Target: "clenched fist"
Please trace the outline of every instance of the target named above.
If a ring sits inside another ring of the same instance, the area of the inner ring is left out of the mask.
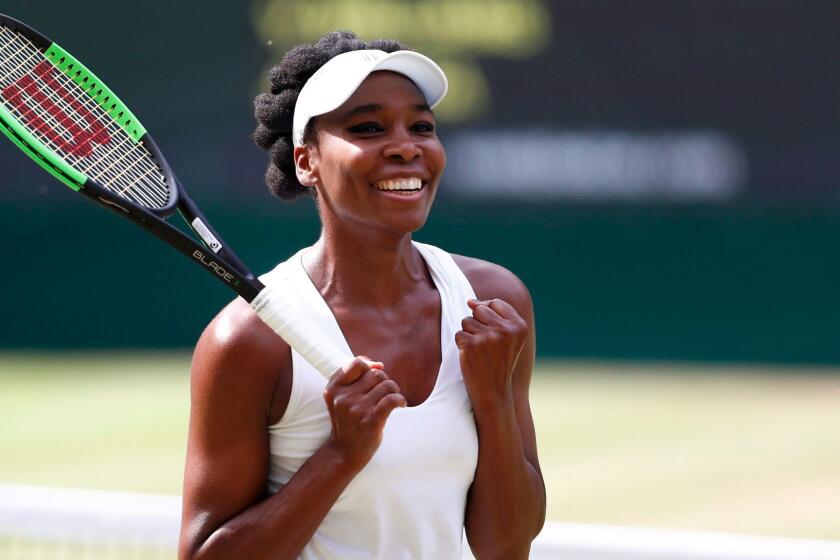
[[[469,300],[468,305],[472,311],[472,316],[462,320],[462,330],[456,333],[455,340],[460,352],[460,362],[466,388],[474,408],[491,406],[510,398],[513,371],[528,335],[528,324],[511,305],[499,299],[485,301]]]
[[[356,357],[333,375],[325,388],[324,397],[331,418],[332,430],[329,442],[349,463],[359,470],[367,464],[380,445],[385,422],[392,411],[396,408],[406,406],[406,401],[397,383],[389,378],[380,362],[373,362],[363,357]]]

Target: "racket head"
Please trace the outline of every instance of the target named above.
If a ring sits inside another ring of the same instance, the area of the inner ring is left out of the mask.
[[[126,211],[136,207],[165,218],[178,206],[180,187],[171,169],[153,139],[130,109],[94,74],[68,52],[39,32],[11,17],[0,14],[0,131],[39,165],[71,189],[92,194],[102,202]]]

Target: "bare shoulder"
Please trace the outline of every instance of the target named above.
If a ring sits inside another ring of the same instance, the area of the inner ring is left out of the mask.
[[[227,521],[262,499],[265,490],[270,448],[267,427],[283,414],[277,413],[278,401],[284,411],[288,400],[288,393],[282,398],[282,380],[291,378],[290,348],[260,320],[243,299],[237,299],[222,309],[203,332],[195,349],[191,371],[190,415],[183,496],[182,549],[196,547]]]
[[[284,386],[291,376],[291,355],[289,346],[260,319],[243,299],[237,298],[220,311],[203,332],[195,349],[191,371],[193,393],[209,392],[225,394],[229,397],[239,396],[254,405],[265,405],[268,416],[277,416],[276,393],[281,393]]]
[[[482,300],[497,299],[502,299],[514,307],[525,318],[532,316],[532,302],[530,294],[524,283],[512,272],[504,267],[484,260],[453,254],[452,256],[455,262],[465,275],[472,286],[478,298]]]

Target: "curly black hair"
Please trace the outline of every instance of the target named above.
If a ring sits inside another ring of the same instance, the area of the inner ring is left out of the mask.
[[[409,49],[398,41],[381,39],[365,42],[349,31],[333,31],[320,38],[317,42],[297,45],[286,53],[281,62],[269,71],[270,93],[262,93],[255,98],[254,103],[257,126],[252,136],[255,143],[269,152],[269,163],[264,177],[271,193],[280,199],[290,201],[306,193],[314,193],[314,189],[302,185],[297,179],[293,157],[293,147],[292,133],[294,109],[300,91],[309,78],[323,65],[335,56],[350,51],[375,49],[390,52]],[[311,120],[304,134],[304,141],[311,141],[312,125]]]

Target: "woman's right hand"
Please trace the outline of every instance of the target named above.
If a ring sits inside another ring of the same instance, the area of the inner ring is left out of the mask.
[[[384,370],[382,362],[374,362],[364,357],[356,357],[336,372],[330,379],[324,391],[324,397],[331,417],[332,433],[327,444],[342,456],[350,466],[360,470],[369,462],[381,443],[385,422],[392,411],[399,407],[405,407],[407,403],[396,382],[390,379]]]

